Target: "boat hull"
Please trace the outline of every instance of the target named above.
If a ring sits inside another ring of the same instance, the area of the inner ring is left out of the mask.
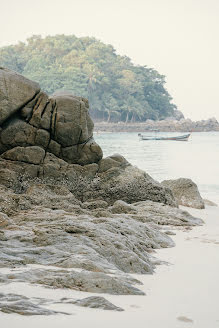
[[[177,136],[173,137],[152,137],[140,135],[139,134],[140,140],[166,140],[181,141],[188,141],[188,140],[190,136],[190,134],[186,134],[186,135]]]

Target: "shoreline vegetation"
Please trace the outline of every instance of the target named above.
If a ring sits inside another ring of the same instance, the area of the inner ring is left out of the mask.
[[[190,119],[184,119],[179,120],[170,119],[162,120],[158,121],[148,120],[144,122],[126,123],[122,122],[113,123],[101,121],[96,121],[94,127],[94,132],[142,132],[153,132],[154,129],[158,132],[202,132],[219,131],[219,125],[218,121],[214,118],[210,118],[206,120],[197,121],[193,121]]]

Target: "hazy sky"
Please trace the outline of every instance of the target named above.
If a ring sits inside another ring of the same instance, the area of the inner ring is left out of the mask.
[[[119,54],[130,56],[135,64],[147,65],[156,69],[162,74],[166,75],[167,88],[179,109],[183,112],[185,116],[194,119],[203,119],[215,116],[219,121],[219,0],[33,0],[0,0],[1,17],[0,22],[0,46],[11,44],[21,41],[34,34],[48,35],[63,34],[74,34],[78,36],[93,36],[107,43],[112,44]]]

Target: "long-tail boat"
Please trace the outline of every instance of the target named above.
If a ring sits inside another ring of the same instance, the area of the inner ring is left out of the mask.
[[[189,137],[190,137],[190,133],[184,135],[168,137],[163,137],[159,136],[161,137],[155,136],[148,136],[142,135],[140,132],[138,135],[141,141],[142,140],[166,140],[183,141],[188,141]]]

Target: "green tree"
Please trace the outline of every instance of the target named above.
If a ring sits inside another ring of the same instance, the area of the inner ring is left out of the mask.
[[[34,35],[25,42],[5,47],[0,48],[0,65],[10,68],[39,83],[42,89],[51,94],[57,90],[69,90],[74,94],[89,98],[91,116],[96,119],[111,121],[143,121],[147,119],[161,119],[173,115],[176,106],[172,103],[172,99],[165,87],[165,77],[161,75],[155,70],[146,66],[133,65],[129,57],[118,55],[113,47],[93,38],[86,37],[78,38],[73,35],[67,36],[63,35],[49,36],[43,38],[39,35]]]

